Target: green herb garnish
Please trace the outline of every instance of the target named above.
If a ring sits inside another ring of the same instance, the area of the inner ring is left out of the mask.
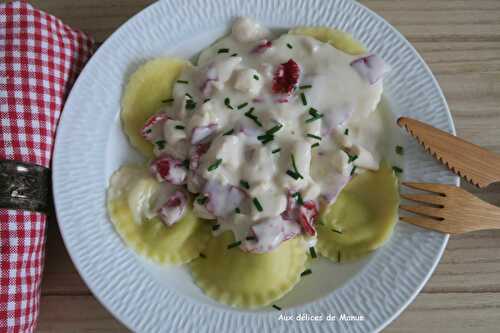
[[[161,151],[162,150],[165,148],[166,142],[165,140],[158,140],[160,141],[156,141],[155,143]]]
[[[238,55],[237,53],[234,53],[230,55],[232,56],[230,57],[234,57]]]
[[[242,242],[240,241],[236,241],[232,243],[227,246],[227,249],[229,249],[240,246]]]
[[[341,253],[339,250],[337,258],[339,263],[340,263],[341,259]]]
[[[293,170],[287,170],[286,174],[290,176],[296,180],[305,178],[300,174],[300,173],[297,168],[295,161],[295,158],[293,154],[291,154],[291,158]]]
[[[223,136],[232,135],[234,133],[234,129],[232,129],[228,131],[223,134]]]
[[[349,130],[347,127],[344,132],[344,135],[349,135]]]
[[[211,100],[209,99],[211,98],[206,98],[203,102],[203,104]]]
[[[316,120],[321,119],[324,115],[320,113],[315,109],[314,108],[310,108],[308,112],[311,116],[311,118],[306,119],[306,123],[309,123]]]
[[[400,155],[403,155],[404,153],[404,148],[402,146],[398,145],[395,148],[395,152]]]
[[[244,180],[240,180],[240,186],[246,189],[249,189],[250,187],[249,183],[248,182]]]
[[[181,125],[177,125],[176,124],[175,129],[184,130],[185,128],[185,126]]]
[[[189,159],[186,159],[182,161],[182,165],[186,168],[190,168],[189,167],[190,162]]]
[[[317,142],[311,145],[311,149],[312,149],[317,147],[321,144]]]
[[[350,174],[351,176],[354,175],[355,172],[357,168],[358,167],[354,165],[352,169]]]
[[[208,201],[208,197],[203,195],[199,195],[197,199],[196,200],[198,204],[203,205]],[[216,226],[220,226],[218,225],[214,225],[212,228],[212,230],[217,230],[213,228]]]
[[[240,208],[236,207],[238,208],[235,208],[235,213],[240,214],[241,212]]]
[[[304,93],[302,93],[300,94],[301,100],[303,105],[307,105],[307,101],[306,97]]]
[[[262,123],[259,120],[257,116],[253,115],[254,108],[253,107],[243,115],[251,119],[260,127],[262,127]]]
[[[281,148],[277,148],[277,149],[272,150],[272,154],[273,154],[277,153],[281,151]]]
[[[272,135],[277,132],[282,128],[283,128],[283,125],[281,124],[277,124],[277,125],[266,131],[266,134]]]
[[[189,82],[185,80],[177,80],[176,82],[180,84],[188,84]]]
[[[300,274],[302,278],[303,275],[304,276],[312,274],[312,273],[311,269],[307,269]]]
[[[255,236],[247,236],[245,239],[248,241],[253,241],[251,240],[256,241],[257,241],[257,237]]]
[[[274,304],[273,303],[272,307],[279,311],[283,310],[282,309],[282,308]]]
[[[303,86],[299,86],[299,89],[303,90],[312,88],[312,85],[301,85]]]
[[[207,168],[207,172],[208,170],[209,172],[214,170],[218,168],[222,162],[222,159],[218,158],[220,159],[218,159],[212,164]]]
[[[229,49],[227,48],[222,48],[217,51],[218,54],[225,53],[229,53]]]
[[[253,198],[252,202],[253,202],[254,205],[259,212],[262,212],[263,210],[263,208],[261,204],[257,198]]]
[[[217,231],[220,227],[220,224],[214,224],[213,226],[212,224],[212,229],[213,231]]]
[[[291,44],[287,43],[286,45],[289,49],[293,49],[293,46]]]
[[[193,98],[189,93],[185,93],[185,97],[186,96],[191,99]]]
[[[323,139],[319,136],[313,134],[307,133],[306,136],[317,140],[321,140]]]
[[[351,163],[358,159],[359,156],[357,155],[347,155],[349,156],[348,163]]]
[[[192,100],[193,99],[189,99],[187,100],[186,101],[185,106],[187,110],[191,110],[196,108],[197,103]]]
[[[303,205],[304,203],[303,199],[300,192],[296,192],[291,196],[295,198],[296,198],[297,202],[299,205]]]
[[[201,254],[200,252],[199,257],[205,259],[206,257],[206,255],[202,253]]]
[[[255,80],[259,80],[260,79],[258,75],[253,75],[253,77]]]
[[[311,258],[317,258],[317,255],[314,247],[310,247],[309,250]]]
[[[161,101],[163,102],[161,103],[170,103],[174,102],[174,99],[173,98],[169,98]]]
[[[246,102],[244,103],[243,103],[237,106],[237,109],[241,109],[247,106],[249,104]]]
[[[393,166],[392,169],[393,169],[395,173],[403,173],[403,169],[397,166]]]
[[[331,231],[335,232],[336,233],[342,234],[342,231],[332,228],[331,227]]]
[[[266,144],[271,141],[274,140],[274,135],[265,133],[267,134],[265,134],[257,136],[257,139],[262,142],[261,143],[265,145]]]
[[[227,107],[230,109],[235,109],[231,106],[230,102],[230,98],[228,97],[227,96],[224,100],[224,103],[226,106]]]

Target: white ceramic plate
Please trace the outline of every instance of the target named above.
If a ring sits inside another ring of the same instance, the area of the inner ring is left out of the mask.
[[[53,182],[58,221],[67,248],[79,272],[96,297],[120,320],[131,329],[142,332],[274,332],[279,331],[324,332],[328,331],[371,332],[379,331],[395,318],[419,292],[437,264],[447,243],[447,236],[399,223],[389,243],[370,257],[355,263],[338,265],[320,260],[313,268],[314,273],[294,288],[292,292],[277,302],[284,309],[282,313],[270,308],[253,311],[238,310],[221,305],[207,297],[196,287],[186,269],[159,267],[137,256],[123,244],[108,219],[105,208],[105,192],[110,174],[121,165],[138,157],[128,144],[121,130],[119,118],[121,93],[128,77],[143,61],[162,55],[192,56],[226,32],[233,18],[237,16],[251,16],[270,28],[285,29],[300,25],[323,25],[335,27],[351,33],[392,66],[392,70],[385,80],[385,94],[395,114],[413,117],[454,133],[453,123],[441,90],[425,63],[404,37],[380,17],[359,4],[344,0],[331,1],[315,0],[278,1],[262,0],[230,0],[194,1],[170,0],[154,4],[128,21],[103,44],[84,69],[67,100],[57,134],[53,167]],[[457,179],[434,161],[413,141],[407,140],[405,148],[405,177],[412,180],[448,183],[458,183]],[[364,320],[354,322],[338,320],[341,314],[363,316]],[[300,314],[312,316],[322,315],[322,321],[297,320]],[[286,322],[279,319],[281,313],[293,316],[293,320]],[[336,316],[337,321],[328,321],[328,315]]]

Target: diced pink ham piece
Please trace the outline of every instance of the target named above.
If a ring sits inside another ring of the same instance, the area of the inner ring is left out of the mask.
[[[235,212],[235,208],[239,208],[246,196],[245,192],[237,187],[229,185],[222,185],[218,182],[214,181],[209,181],[205,186],[203,192],[208,198],[206,205],[207,210],[215,216],[220,217],[224,217]]]
[[[141,134],[147,141],[154,142],[163,137],[163,127],[166,121],[170,118],[164,113],[157,113],[149,118],[141,130]]]
[[[156,178],[160,182],[165,181],[175,185],[180,185],[185,183],[186,178],[187,174],[187,170],[183,162],[168,155],[162,155],[153,161],[150,166],[150,171]]]
[[[375,83],[382,78],[385,72],[385,63],[381,58],[374,54],[359,58],[351,62],[351,66],[356,70],[361,77],[365,79],[371,84]]]
[[[197,144],[209,138],[214,134],[216,133],[217,128],[217,124],[210,124],[206,126],[201,126],[193,128],[191,136],[191,144]]]
[[[317,233],[314,227],[314,223],[318,215],[318,206],[313,200],[304,202],[304,204],[299,207],[299,221],[303,229],[308,235],[313,236]]]
[[[301,233],[301,227],[294,221],[285,220],[280,216],[267,219],[253,225],[250,229],[252,234],[256,239],[254,240],[246,240],[242,246],[242,250],[255,253],[263,253],[271,251],[279,246],[281,243],[294,237]]]
[[[160,220],[167,226],[171,226],[178,222],[182,218],[185,213],[187,205],[187,195],[183,190],[178,190],[173,193],[163,205],[159,208],[158,212]]]
[[[202,156],[207,152],[210,146],[210,143],[202,143],[193,146],[190,148],[189,157],[190,155],[190,160],[189,169],[191,170],[197,170]]]
[[[271,47],[272,47],[272,42],[268,40],[265,39],[261,41],[260,42],[251,52],[251,53],[255,53],[260,54],[264,52]]]

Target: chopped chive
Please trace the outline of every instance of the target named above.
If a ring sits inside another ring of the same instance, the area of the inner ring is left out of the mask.
[[[257,237],[255,236],[247,236],[245,239],[248,241],[255,240],[253,241],[257,241]]]
[[[359,156],[357,155],[349,155],[348,163],[351,163],[358,159]]]
[[[356,171],[357,167],[355,164],[352,169],[350,174],[351,176],[354,175],[355,171]]]
[[[254,205],[259,212],[262,212],[263,210],[263,208],[261,204],[257,198],[253,198],[252,202],[253,202]]]
[[[224,104],[230,109],[235,109],[231,106],[230,102],[230,98],[226,97],[224,100]]]
[[[322,219],[320,219],[322,218],[318,219],[317,224],[325,226],[323,225],[325,225]]]
[[[220,158],[218,159],[214,162],[214,163],[210,165],[207,169],[209,172],[214,170],[218,168],[222,162],[222,159]]]
[[[301,85],[303,86],[299,86],[299,89],[303,90],[312,88],[312,85]]]
[[[229,53],[229,49],[227,48],[222,48],[217,51],[218,54],[225,53]]]
[[[393,166],[392,169],[393,169],[395,173],[402,173],[403,171],[403,169],[397,166]]]
[[[213,231],[217,231],[220,227],[220,224],[214,224],[213,226],[212,224],[212,229]]]
[[[232,56],[230,57],[234,57],[238,55],[237,53],[234,53],[230,55]]]
[[[148,128],[145,132],[149,134],[149,133],[153,132],[152,131],[151,127],[149,130]]]
[[[295,162],[295,158],[293,154],[291,154],[292,165],[295,173],[299,176],[299,178],[303,179],[303,177],[298,170]]]
[[[227,246],[227,249],[229,249],[240,246],[242,242],[240,241],[236,241],[232,243]]]
[[[293,49],[293,46],[291,44],[287,43],[286,45],[289,49]]]
[[[185,80],[177,80],[176,82],[180,84],[188,84],[189,82]]]
[[[304,276],[312,274],[312,273],[311,269],[307,269],[300,274],[301,277]]]
[[[280,311],[282,310],[282,308],[274,304],[273,303],[272,307],[277,310]]]
[[[197,103],[192,100],[193,99],[189,99],[187,100],[186,101],[185,106],[187,110],[191,110],[196,108]]]
[[[317,255],[314,247],[310,247],[309,250],[311,258],[317,258]]]
[[[319,136],[313,134],[307,133],[306,136],[314,139],[321,140],[323,139]]]
[[[196,200],[198,204],[202,205],[206,203],[208,199],[208,197],[203,195],[199,195],[197,199]],[[211,229],[216,230],[214,227]]]
[[[344,132],[344,135],[349,135],[349,130],[347,127]]]
[[[248,182],[244,180],[240,180],[240,186],[246,189],[250,189],[250,186]]]
[[[184,130],[185,128],[185,126],[181,125],[177,125],[176,124],[175,129]]]
[[[238,208],[235,208],[235,213],[240,214],[241,212],[240,208],[236,207]]]
[[[211,100],[209,99],[211,98],[206,98],[203,102],[203,104]]]
[[[306,121],[306,123],[308,123],[322,118],[324,115],[320,113],[315,109],[314,108],[310,108],[308,112],[311,116],[311,118],[308,118]]]
[[[232,135],[234,133],[234,129],[232,129],[228,131],[223,134],[223,136]]]
[[[186,159],[182,161],[182,165],[186,168],[190,168],[189,167],[190,162],[189,159]]]
[[[282,128],[283,128],[283,125],[281,124],[279,124],[266,131],[266,135],[267,134],[271,135],[277,132]]]
[[[192,95],[188,94],[190,93],[185,93],[185,97],[186,96],[191,99],[193,98]]]
[[[297,180],[301,178],[300,175],[295,172],[291,170],[287,170],[286,174],[293,178],[293,179]]]
[[[256,138],[264,145],[274,140],[274,135],[270,134],[265,134],[264,135],[260,135]]]
[[[302,93],[300,94],[301,100],[303,105],[307,105],[307,101],[306,97],[304,93]]]
[[[272,150],[272,154],[273,154],[277,153],[281,151],[281,148],[277,148],[277,149]]]
[[[258,75],[253,75],[253,77],[255,80],[259,80],[260,79]]]
[[[311,149],[314,148],[318,147],[318,146],[321,144],[317,142],[311,145]]]
[[[158,140],[160,141],[156,141],[155,143],[161,151],[162,150],[165,148],[166,142],[165,140]]]
[[[258,117],[252,114],[252,113],[254,110],[253,106],[251,109],[244,114],[247,117],[251,119],[260,127],[262,127],[262,123],[259,121]]]
[[[339,230],[332,228],[331,227],[331,231],[337,233],[342,234],[343,232]]]
[[[295,198],[296,198],[297,202],[299,205],[303,205],[304,203],[303,199],[300,192],[296,192],[291,196]]]
[[[169,103],[174,102],[174,99],[173,98],[169,98],[161,101],[163,102],[161,103]]]
[[[341,261],[341,253],[342,252],[338,251],[338,255],[337,257],[339,264]]]
[[[200,252],[199,257],[205,259],[206,257],[206,255],[202,253],[201,254]]]
[[[398,145],[395,148],[395,152],[399,155],[403,155],[404,153],[404,148],[402,146]]]
[[[247,106],[249,104],[246,102],[244,103],[243,103],[237,106],[237,109],[241,109]]]

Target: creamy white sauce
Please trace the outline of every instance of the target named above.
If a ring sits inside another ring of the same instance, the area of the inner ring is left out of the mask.
[[[154,130],[155,136],[150,142],[162,141],[166,143],[155,148],[155,155],[167,154],[180,160],[191,159],[190,170],[187,174],[188,190],[200,194],[194,204],[196,214],[203,218],[216,219],[220,227],[215,233],[231,230],[237,240],[242,240],[241,249],[256,252],[264,252],[274,248],[287,238],[301,233],[300,221],[283,219],[282,215],[287,209],[288,195],[301,193],[293,199],[316,203],[332,202],[354,174],[367,169],[377,170],[383,156],[379,143],[384,133],[384,121],[375,110],[382,96],[383,80],[371,72],[369,68],[354,68],[351,64],[361,57],[347,54],[329,45],[308,37],[285,34],[269,43],[269,31],[247,18],[240,18],[233,25],[232,33],[201,53],[197,66],[188,67],[182,73],[173,89],[174,102],[160,110],[170,118],[162,124],[163,130]],[[276,93],[274,86],[278,76],[292,77],[284,66],[291,58],[298,67],[298,81],[293,83],[294,89],[288,93]],[[381,60],[377,59],[361,66],[380,65]],[[315,243],[315,235],[307,240],[307,247]],[[203,144],[207,145],[205,154],[197,154]],[[256,235],[258,240],[245,240]]]

